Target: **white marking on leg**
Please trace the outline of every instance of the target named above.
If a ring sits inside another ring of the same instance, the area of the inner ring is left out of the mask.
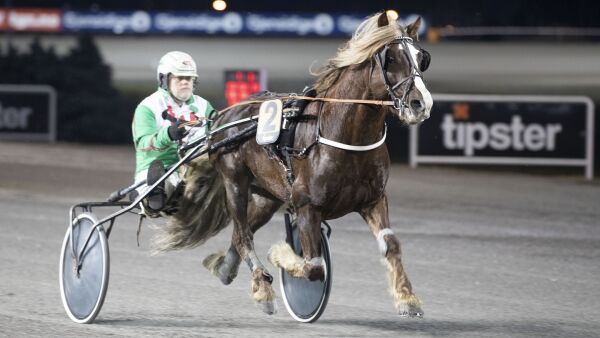
[[[381,254],[385,257],[386,254],[388,250],[387,242],[385,240],[384,236],[389,235],[394,235],[393,231],[389,228],[385,228],[385,229],[380,230],[378,234],[377,235],[377,240],[379,248]]]
[[[253,272],[259,268],[264,268],[260,262],[256,253],[254,250],[251,250],[247,255],[247,262],[252,272]]]
[[[323,261],[322,257],[315,257],[311,259],[306,261],[306,263],[315,266],[323,266]]]

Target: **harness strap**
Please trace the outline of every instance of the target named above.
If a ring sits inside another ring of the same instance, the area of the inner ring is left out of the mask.
[[[293,185],[294,179],[295,179],[293,171],[291,159],[291,155],[288,151],[287,147],[282,148],[282,152],[284,156],[286,161],[286,166],[285,164],[288,183],[290,186]]]
[[[316,145],[320,142],[316,140],[306,147],[302,148],[298,148],[284,147],[288,153],[297,158],[301,158],[305,157],[310,150]]]
[[[382,145],[385,141],[387,133],[387,125],[385,125],[384,130],[383,137],[379,141],[375,143],[370,145],[360,146],[355,146],[334,141],[323,137],[318,134],[318,142],[324,144],[337,148],[352,151],[368,151],[376,148]]]

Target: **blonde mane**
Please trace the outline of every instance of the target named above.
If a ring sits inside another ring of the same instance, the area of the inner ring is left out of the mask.
[[[314,86],[318,93],[325,90],[335,83],[339,76],[342,70],[351,65],[359,64],[369,59],[378,50],[388,43],[401,36],[407,36],[404,29],[396,20],[392,20],[388,15],[389,24],[382,27],[378,27],[378,19],[381,13],[376,13],[368,18],[360,24],[350,40],[338,49],[337,53],[333,58],[329,59],[327,64],[319,69],[317,72],[310,72],[314,75],[319,76]]]

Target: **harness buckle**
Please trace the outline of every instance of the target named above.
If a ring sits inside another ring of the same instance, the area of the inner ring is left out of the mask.
[[[406,105],[402,99],[397,97],[393,97],[392,99],[394,108],[399,111],[402,111],[403,109]]]

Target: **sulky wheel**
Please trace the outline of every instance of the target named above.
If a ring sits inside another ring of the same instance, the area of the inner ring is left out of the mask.
[[[107,238],[104,229],[101,225],[92,227],[98,221],[92,213],[83,213],[73,220],[73,224],[68,228],[62,245],[60,261],[60,289],[64,308],[70,318],[75,322],[84,324],[93,322],[102,307],[108,285],[109,275],[109,254]],[[73,251],[74,246],[78,255],[84,245],[91,231],[91,235],[77,268],[76,266]],[[71,242],[71,232],[73,233]]]
[[[309,281],[308,279],[292,277],[282,269],[280,269],[280,282],[281,290],[286,308],[292,317],[298,321],[307,323],[316,321],[325,310],[331,289],[332,275],[332,270],[330,252],[327,232],[326,228],[321,228],[321,241],[322,255],[325,271],[325,277],[323,281]],[[286,213],[285,218],[288,236],[287,241],[294,250],[297,255],[302,256],[302,252],[298,232],[298,227],[292,222],[290,222],[290,216]]]

